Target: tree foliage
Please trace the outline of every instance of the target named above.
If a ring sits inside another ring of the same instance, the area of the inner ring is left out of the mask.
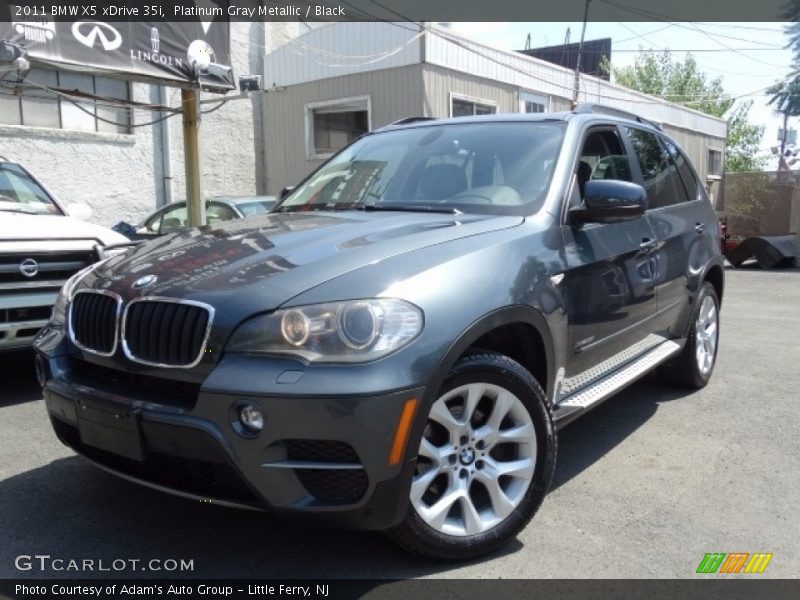
[[[766,91],[770,98],[767,103],[772,106],[778,114],[794,117],[800,116],[800,78],[791,78],[776,83]]]
[[[700,70],[693,56],[688,53],[684,62],[673,59],[669,50],[660,53],[650,50],[640,50],[633,65],[614,69],[607,60],[602,67],[612,74],[616,83],[699,111],[714,116],[727,119],[727,129],[725,171],[749,171],[762,169],[765,159],[756,155],[765,129],[749,123],[748,116],[753,101],[738,103],[725,92],[720,78],[711,78]]]

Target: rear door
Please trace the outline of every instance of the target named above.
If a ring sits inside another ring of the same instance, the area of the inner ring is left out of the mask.
[[[706,232],[712,232],[715,225],[713,211],[708,210],[708,202],[698,178],[685,156],[668,137],[643,128],[627,127],[626,131],[638,161],[648,200],[648,217],[656,234],[657,244],[653,261],[657,300],[656,331],[666,337],[680,337],[684,335],[686,324],[691,312],[690,297],[691,278],[698,273],[710,256]]]
[[[650,262],[651,250],[656,235],[645,215],[632,220],[614,223],[565,224],[562,228],[568,266],[563,284],[567,292],[570,355],[566,369],[565,394],[608,373],[634,357],[651,330],[656,301]],[[582,147],[575,169],[569,204],[575,206],[582,204],[585,182],[589,179],[614,179],[633,181],[630,159],[617,126],[610,125],[590,128],[584,135]]]

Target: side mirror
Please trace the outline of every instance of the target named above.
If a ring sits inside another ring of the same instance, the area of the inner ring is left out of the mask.
[[[646,190],[641,186],[634,183],[618,180],[588,180],[585,186],[584,199],[584,205],[569,210],[570,222],[579,224],[591,222],[606,223],[618,222],[635,219],[643,215],[646,209]]]
[[[294,191],[295,187],[296,186],[285,186],[281,191],[279,195],[279,200],[283,200],[283,199]]]
[[[81,202],[73,203],[66,206],[66,210],[68,215],[79,220],[87,221],[91,218],[92,210],[88,204]]]

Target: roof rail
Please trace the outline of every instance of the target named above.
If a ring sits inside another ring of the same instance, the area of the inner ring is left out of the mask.
[[[411,116],[393,122],[388,126],[396,126],[401,125],[408,124],[421,121],[436,120],[436,117]]]
[[[575,114],[604,114],[632,120],[649,125],[659,130],[663,128],[657,123],[630,112],[617,108],[595,103],[580,103],[571,111]]]

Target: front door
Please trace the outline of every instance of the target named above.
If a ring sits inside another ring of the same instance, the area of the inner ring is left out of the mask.
[[[646,215],[636,219],[617,223],[591,223],[578,225],[564,224],[563,229],[567,267],[564,282],[568,308],[569,351],[562,397],[614,370],[655,343],[649,335],[656,308],[653,255],[655,234]],[[582,203],[585,184],[589,179],[614,179],[633,181],[630,159],[617,127],[590,128],[585,137],[573,184],[571,205]]]

